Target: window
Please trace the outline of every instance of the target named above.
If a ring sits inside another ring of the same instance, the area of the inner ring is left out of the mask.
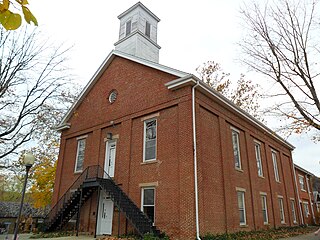
[[[155,188],[143,188],[142,191],[142,210],[149,218],[154,224],[155,220]]]
[[[157,121],[156,119],[152,119],[144,122],[144,161],[156,160],[156,150],[157,130]]]
[[[149,22],[146,22],[145,35],[150,38],[151,32],[151,26]]]
[[[237,191],[238,205],[240,221],[240,225],[246,225],[246,220],[245,203],[245,192],[243,191]]]
[[[280,218],[281,223],[285,223],[284,208],[283,202],[283,198],[281,197],[279,197],[278,200],[279,204]]]
[[[128,36],[131,32],[131,20],[130,20],[126,22],[126,34],[124,35]]]
[[[299,180],[300,188],[302,191],[306,191],[304,177],[305,176],[299,175]]]
[[[295,202],[292,198],[290,201],[292,214],[293,218],[293,223],[297,223],[296,215],[295,208]]]
[[[278,182],[280,182],[278,167],[277,162],[277,156],[276,152],[272,151],[272,159],[274,168],[275,180]]]
[[[85,151],[86,139],[84,138],[80,139],[78,139],[77,144],[77,153],[76,157],[75,172],[79,172],[83,170],[83,166]]]
[[[264,224],[268,224],[268,219],[267,204],[267,199],[266,195],[261,195],[262,207],[262,211]]]
[[[258,176],[263,176],[262,162],[261,157],[261,147],[259,143],[257,142],[255,142],[255,152],[257,164],[258,174]]]
[[[233,149],[234,157],[235,167],[239,169],[241,169],[241,164],[240,153],[239,136],[239,132],[237,130],[233,129],[232,130],[232,139]]]
[[[307,217],[310,215],[309,209],[309,205],[308,202],[303,202],[303,207],[306,218]]]

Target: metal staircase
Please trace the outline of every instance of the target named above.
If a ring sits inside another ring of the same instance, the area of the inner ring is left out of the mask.
[[[152,233],[157,236],[160,236],[160,231],[154,226],[152,222],[135,204],[128,196],[108,175],[100,166],[96,165],[94,166],[90,166],[83,171],[82,173],[66,192],[59,200],[55,206],[49,212],[44,222],[44,231],[49,232],[63,229],[63,228],[76,213],[79,215],[82,206],[91,196],[99,188],[109,194],[114,203],[120,211],[124,213],[126,217],[131,223],[139,234],[142,236],[147,233]]]

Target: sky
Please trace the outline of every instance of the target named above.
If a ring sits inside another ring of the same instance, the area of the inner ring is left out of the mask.
[[[161,19],[158,25],[158,43],[161,47],[159,63],[171,67],[190,73],[196,73],[195,69],[204,62],[211,60],[220,63],[223,69],[231,74],[231,79],[237,80],[240,74],[243,73],[259,82],[259,76],[251,72],[241,64],[241,51],[237,44],[241,39],[243,32],[241,25],[240,5],[250,0],[200,0],[196,1],[168,0],[141,0],[142,3]],[[83,85],[87,83],[103,61],[114,47],[114,43],[118,40],[119,28],[120,23],[117,16],[136,3],[136,0],[119,0],[115,1],[97,0],[88,1],[74,0],[57,0],[48,2],[43,0],[29,0],[31,10],[39,22],[39,28],[44,36],[56,44],[62,44],[66,47],[72,46],[69,56],[69,65],[73,70],[76,80]],[[311,141],[309,135],[293,135],[287,140],[297,148],[293,152],[293,159],[295,163],[316,175],[320,176],[320,147]],[[272,124],[277,125],[277,120],[273,119]],[[271,123],[267,126],[272,128]],[[264,77],[262,81],[267,81]]]

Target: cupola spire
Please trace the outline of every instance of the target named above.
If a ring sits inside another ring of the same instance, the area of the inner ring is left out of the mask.
[[[118,16],[120,23],[119,40],[115,44],[115,50],[116,50],[158,63],[159,61],[159,51],[161,47],[157,43],[157,24],[161,20],[140,2],[138,2],[127,10]]]

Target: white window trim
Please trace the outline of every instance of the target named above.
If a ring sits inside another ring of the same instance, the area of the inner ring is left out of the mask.
[[[232,136],[233,132],[232,134],[233,131],[237,133],[237,145],[238,149],[239,161],[239,167],[235,166],[235,169],[243,171],[242,170],[241,154],[240,145],[240,131],[237,129],[231,126],[230,127],[231,131],[232,143],[232,150],[234,151],[233,146],[233,134]],[[233,153],[233,160],[234,158],[234,152]],[[235,162],[234,163],[235,165]]]
[[[86,139],[88,135],[84,135],[84,136],[77,137],[76,140],[77,140],[76,157],[74,169],[74,173],[80,173],[84,170],[83,169],[79,170],[77,170],[77,166],[79,154],[79,141],[81,140],[85,140],[85,145],[86,143]],[[86,149],[86,146],[85,147]],[[84,151],[85,153],[85,150]]]
[[[297,223],[297,219],[295,205],[295,200],[294,198],[290,198],[291,214],[292,212],[293,218],[293,223],[295,224]],[[293,202],[293,206],[292,204]]]
[[[246,218],[246,213],[245,198],[245,191],[239,190],[242,188],[238,188],[236,192],[237,194],[237,204],[239,207],[238,197],[238,193],[241,193],[243,205],[244,218],[244,222],[240,222],[240,226],[246,226],[247,223]],[[240,210],[238,206],[238,211]]]
[[[282,213],[283,220],[281,220],[281,216],[280,215],[280,220],[281,224],[285,224],[285,220],[284,205],[283,196],[278,195],[278,202],[280,213],[281,215]],[[279,201],[281,198],[281,203],[282,203],[280,207],[280,201]],[[281,210],[280,208],[281,206]]]
[[[278,164],[277,157],[277,153],[274,149],[273,151],[272,149],[271,154],[273,164],[273,168],[276,182],[280,182],[280,178]],[[275,158],[273,157],[274,155],[275,157]]]
[[[260,192],[261,199],[264,199],[264,202],[266,214],[266,221],[264,221],[265,226],[267,224],[269,224],[268,212],[267,201],[267,195],[266,193],[262,193]],[[261,206],[263,207],[263,205]],[[263,210],[263,208],[261,209]]]
[[[300,190],[306,192],[305,183],[306,185],[305,178],[303,175],[299,174],[298,173],[298,177],[300,188]],[[300,182],[300,178],[304,179],[303,180],[303,184],[304,188],[303,189]]]
[[[140,208],[143,213],[144,201],[144,190],[147,189],[153,189],[154,191],[154,206],[153,204],[154,208],[154,220],[153,225],[155,225],[156,219],[156,213],[155,215],[156,211],[156,187],[154,186],[150,186],[146,187],[141,187],[141,208]],[[148,206],[152,206],[150,205],[145,205]]]
[[[143,122],[144,126],[143,143],[143,162],[147,162],[156,161],[157,159],[157,147],[158,133],[158,129],[157,131],[158,125],[158,119],[156,118],[152,118],[148,119]],[[146,123],[151,121],[155,120],[156,120],[156,135],[155,152],[155,158],[146,160],[145,157],[145,153],[146,153],[145,151],[146,143],[145,139],[146,141]]]
[[[254,140],[254,146],[255,150],[256,162],[258,164],[257,154],[256,149],[256,145],[260,146],[259,147],[259,157],[260,157],[259,161],[261,170],[261,174],[259,174],[259,169],[257,164],[258,171],[258,175],[259,177],[263,177],[264,176],[263,173],[262,159],[261,154],[261,143],[256,140]]]

